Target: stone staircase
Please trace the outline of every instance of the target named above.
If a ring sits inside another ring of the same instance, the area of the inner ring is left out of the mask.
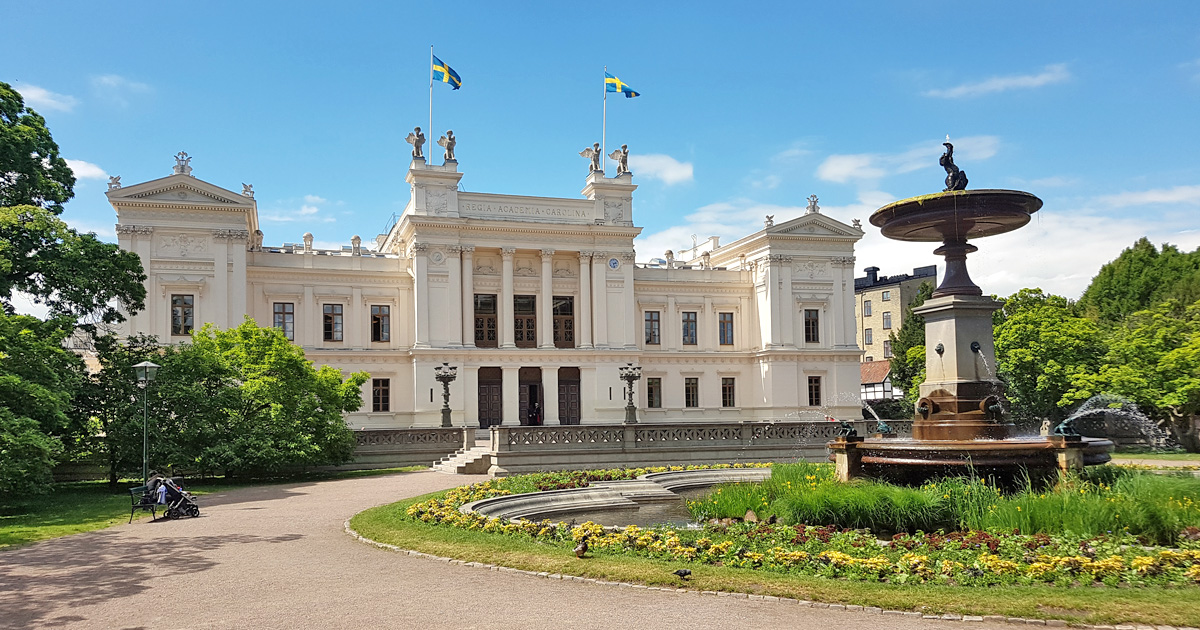
[[[461,449],[435,463],[431,468],[435,471],[450,474],[486,474],[491,466],[491,459],[488,454],[489,446],[481,445],[468,449]]]

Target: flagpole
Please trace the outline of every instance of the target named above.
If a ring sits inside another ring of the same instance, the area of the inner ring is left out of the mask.
[[[428,127],[426,131],[426,138],[430,138],[432,133],[432,104],[433,68],[433,44],[430,47],[430,60],[429,65],[430,71],[429,94],[429,110]],[[431,164],[433,161],[426,157],[427,164]]]
[[[604,67],[605,75],[605,80],[603,83],[604,88],[603,103],[602,134],[602,146],[600,163],[602,164],[602,168],[607,165],[605,161],[607,155],[605,151],[606,149],[606,111],[607,89],[607,66]]]

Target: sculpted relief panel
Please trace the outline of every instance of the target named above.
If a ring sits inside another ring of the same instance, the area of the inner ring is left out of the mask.
[[[206,253],[208,250],[208,239],[204,237],[199,237],[187,234],[180,234],[164,238],[159,245],[159,255],[170,256],[187,257],[191,255]]]

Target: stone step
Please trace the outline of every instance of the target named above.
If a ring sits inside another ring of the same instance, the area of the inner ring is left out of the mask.
[[[433,470],[448,474],[479,474],[486,473],[491,463],[485,460],[488,454],[488,446],[477,446],[470,449],[462,449],[434,464]]]

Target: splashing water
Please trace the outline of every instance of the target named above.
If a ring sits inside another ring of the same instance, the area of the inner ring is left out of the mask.
[[[1169,433],[1138,409],[1135,403],[1120,396],[1109,394],[1101,394],[1088,399],[1057,426],[1060,427],[1070,427],[1077,421],[1083,418],[1099,414],[1107,414],[1111,417],[1115,417],[1118,426],[1135,430],[1140,433],[1150,446],[1157,448],[1164,448],[1172,444],[1173,440]]]

